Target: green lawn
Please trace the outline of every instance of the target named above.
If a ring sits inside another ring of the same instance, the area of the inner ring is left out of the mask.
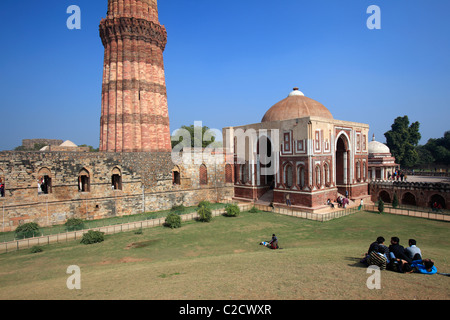
[[[397,235],[405,246],[409,238],[415,238],[425,257],[434,259],[439,272],[450,273],[450,223],[408,217],[364,212],[323,223],[269,213],[244,213],[236,218],[216,217],[209,223],[192,222],[184,223],[182,228],[173,230],[162,227],[146,229],[140,235],[130,232],[106,236],[103,243],[92,245],[83,245],[78,242],[61,243],[43,247],[43,252],[33,254],[26,250],[0,255],[0,299],[187,299],[191,300],[204,299],[285,299],[450,299],[450,278],[442,275],[399,274],[384,270],[381,275],[382,290],[369,290],[366,285],[369,275],[358,260],[379,234],[387,239]],[[65,272],[70,264],[81,267],[81,290],[69,290],[65,284],[69,275]],[[269,240],[273,232],[278,235],[282,250],[271,250],[259,245],[260,241]]]

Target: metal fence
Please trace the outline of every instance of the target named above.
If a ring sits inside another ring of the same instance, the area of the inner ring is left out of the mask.
[[[30,248],[34,246],[47,245],[54,243],[59,243],[77,240],[82,238],[82,236],[90,230],[100,231],[106,234],[111,234],[165,225],[165,217],[156,218],[113,225],[109,225],[82,230],[52,234],[31,238],[17,240],[0,243],[0,253],[15,251]],[[358,207],[354,207],[345,209],[337,209],[324,213],[317,213],[298,211],[292,208],[278,207],[249,203],[238,203],[234,201],[225,201],[228,203],[234,203],[239,205],[241,211],[250,211],[253,207],[261,211],[269,212],[311,220],[320,222],[324,222],[350,215],[359,212]],[[444,214],[416,211],[405,209],[397,209],[385,207],[385,213],[397,214],[443,221],[450,221],[450,216]],[[193,212],[181,215],[182,221],[190,221],[198,218],[198,212]],[[362,210],[378,212],[378,207],[375,205],[364,205]],[[220,208],[212,211],[212,216],[218,216],[225,213],[225,208]]]

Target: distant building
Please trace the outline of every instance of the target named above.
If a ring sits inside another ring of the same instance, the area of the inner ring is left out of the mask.
[[[23,139],[22,142],[22,147],[23,147],[28,150],[34,149],[35,147],[35,145],[40,145],[57,146],[63,143],[63,140],[55,139]]]
[[[80,147],[78,146],[74,143],[68,140],[66,140],[66,141],[57,146],[53,145],[49,145],[44,147],[40,149],[40,151],[44,152],[68,151],[66,152],[89,152],[91,148],[87,147]]]
[[[369,177],[371,181],[378,180],[386,180],[390,179],[398,166],[399,165],[395,163],[396,159],[392,155],[388,146],[382,143],[375,140],[375,136],[374,134],[372,140],[369,144],[369,167],[368,171],[369,173]]]

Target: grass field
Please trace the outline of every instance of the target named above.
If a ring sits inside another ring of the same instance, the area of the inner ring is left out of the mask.
[[[388,271],[381,271],[381,290],[369,290],[366,285],[369,275],[366,268],[359,264],[359,259],[379,234],[389,240],[391,236],[398,236],[404,246],[409,238],[415,238],[424,256],[434,259],[439,272],[450,273],[450,224],[409,217],[363,212],[324,223],[269,213],[245,213],[236,218],[218,216],[209,223],[193,222],[184,223],[182,228],[173,230],[162,227],[144,229],[142,235],[130,232],[106,236],[103,244],[83,245],[78,242],[73,242],[43,246],[43,252],[33,254],[26,250],[0,255],[0,299],[89,300],[93,299],[186,300],[241,300],[343,299],[347,300],[390,299],[421,300],[450,299],[450,278],[442,275],[400,274]],[[69,275],[66,271],[69,265],[78,265],[81,270],[81,290],[69,290],[65,284]],[[282,250],[271,250],[259,245],[260,241],[269,240],[273,232],[278,235]]]

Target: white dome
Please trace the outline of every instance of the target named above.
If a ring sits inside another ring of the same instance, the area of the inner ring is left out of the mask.
[[[76,147],[78,146],[69,140],[67,140],[61,144],[59,145],[62,147]]]
[[[374,136],[373,139],[371,142],[369,142],[368,148],[369,154],[390,154],[390,150],[388,146],[380,142],[376,141]]]
[[[289,95],[289,97],[294,96],[304,96],[304,95],[301,91],[300,92],[298,88],[294,88],[292,92]]]

